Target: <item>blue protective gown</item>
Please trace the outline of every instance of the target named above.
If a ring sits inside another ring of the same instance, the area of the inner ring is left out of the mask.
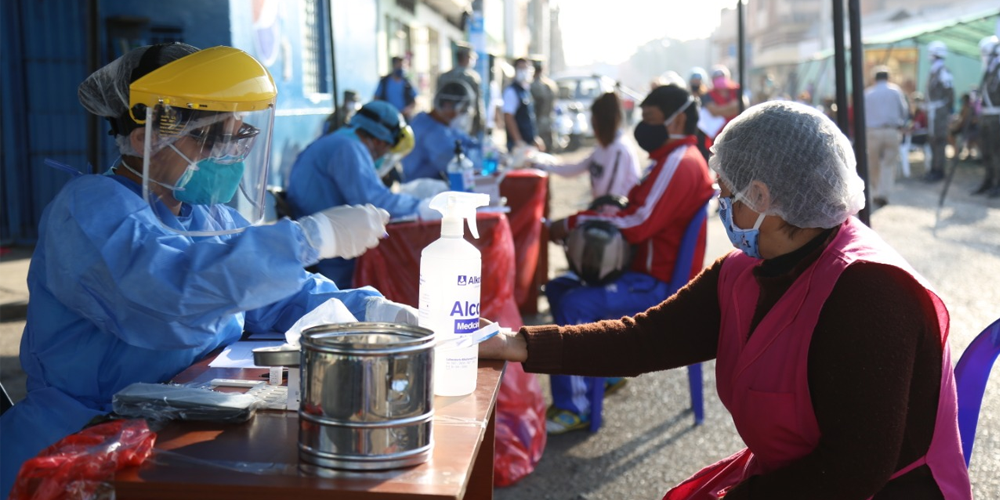
[[[410,125],[414,132],[415,142],[414,148],[402,161],[404,181],[410,181],[421,178],[431,178],[441,180],[447,180],[447,166],[454,157],[455,141],[460,140],[464,152],[475,164],[479,163],[479,142],[471,138],[467,135],[436,120],[429,113],[421,112],[412,121]]]
[[[391,217],[404,217],[416,214],[420,200],[409,195],[392,193],[378,177],[372,158],[365,145],[361,143],[351,126],[321,137],[308,146],[298,157],[291,168],[286,188],[286,199],[294,218],[299,218],[336,206],[370,203],[389,212]],[[317,264],[320,272],[342,286],[349,286],[353,277],[354,259],[326,259]]]
[[[318,253],[306,241],[300,225],[286,219],[269,226],[251,227],[240,233],[208,237],[186,237],[163,228],[141,196],[141,187],[121,176],[84,175],[69,182],[46,209],[40,222],[40,234],[28,274],[30,298],[19,357],[27,377],[27,397],[1,416],[0,498],[6,498],[22,462],[57,440],[80,429],[94,417],[111,412],[112,395],[133,382],[166,382],[213,350],[238,340],[243,332],[285,331],[304,314],[331,298],[340,299],[357,318],[365,318],[365,298],[380,295],[374,289],[340,290],[332,282],[302,269],[318,260]],[[225,206],[183,206],[182,214],[168,223],[191,230],[226,229],[246,225],[237,213]]]

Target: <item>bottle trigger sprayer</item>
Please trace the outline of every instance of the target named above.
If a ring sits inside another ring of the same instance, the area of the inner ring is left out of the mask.
[[[489,196],[485,194],[448,191],[435,196],[428,206],[442,213],[441,236],[421,251],[419,290],[419,325],[433,331],[440,344],[461,336],[470,335],[479,328],[482,260],[479,250],[464,239],[464,224],[467,219],[472,237],[479,238],[476,222],[476,207],[489,205]],[[450,342],[435,349],[433,373],[434,394],[441,396],[463,396],[475,391],[478,366],[478,345],[455,347],[464,343]]]

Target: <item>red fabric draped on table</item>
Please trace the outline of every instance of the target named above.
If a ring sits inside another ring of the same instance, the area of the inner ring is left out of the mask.
[[[543,238],[543,227],[541,221],[546,212],[548,174],[540,170],[526,169],[512,171],[507,174],[500,185],[500,194],[507,198],[507,204],[511,209],[509,216],[510,224],[514,239],[516,269],[514,284],[514,298],[522,314],[536,314],[539,288],[547,279],[547,238]]]
[[[387,225],[388,237],[382,240],[378,246],[369,250],[357,260],[354,278],[354,286],[371,285],[389,299],[419,308],[419,271],[421,250],[440,237],[440,221],[421,221]],[[480,235],[479,240],[472,238],[466,225],[465,238],[480,250],[483,262],[481,298],[482,317],[497,321],[504,327],[519,328],[523,322],[514,299],[515,254],[511,228],[506,216],[502,213],[480,212],[477,216],[477,224]]]

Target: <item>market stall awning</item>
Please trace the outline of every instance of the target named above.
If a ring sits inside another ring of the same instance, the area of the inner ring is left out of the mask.
[[[976,12],[973,12],[948,19],[910,24],[900,28],[870,36],[863,36],[864,45],[889,45],[909,41],[917,45],[923,45],[934,40],[943,41],[949,49],[950,53],[978,60],[980,56],[978,45],[982,38],[996,33],[1000,12],[1000,8],[993,7]]]

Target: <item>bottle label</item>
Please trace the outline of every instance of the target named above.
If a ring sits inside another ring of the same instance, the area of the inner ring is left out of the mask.
[[[468,335],[479,329],[481,278],[478,273],[481,269],[481,261],[454,260],[446,262],[438,261],[429,266],[426,258],[422,258],[421,269],[419,311],[419,324],[434,331],[437,337],[444,341],[459,336]],[[443,348],[435,353],[434,392],[441,395],[454,395],[471,392],[475,387],[478,346],[457,348]]]
[[[474,192],[475,182],[475,174],[470,162],[467,168],[462,169],[464,187],[463,191],[468,192]]]
[[[448,174],[449,189],[452,191],[466,191],[465,184],[465,177],[462,171],[453,172],[449,171]]]

